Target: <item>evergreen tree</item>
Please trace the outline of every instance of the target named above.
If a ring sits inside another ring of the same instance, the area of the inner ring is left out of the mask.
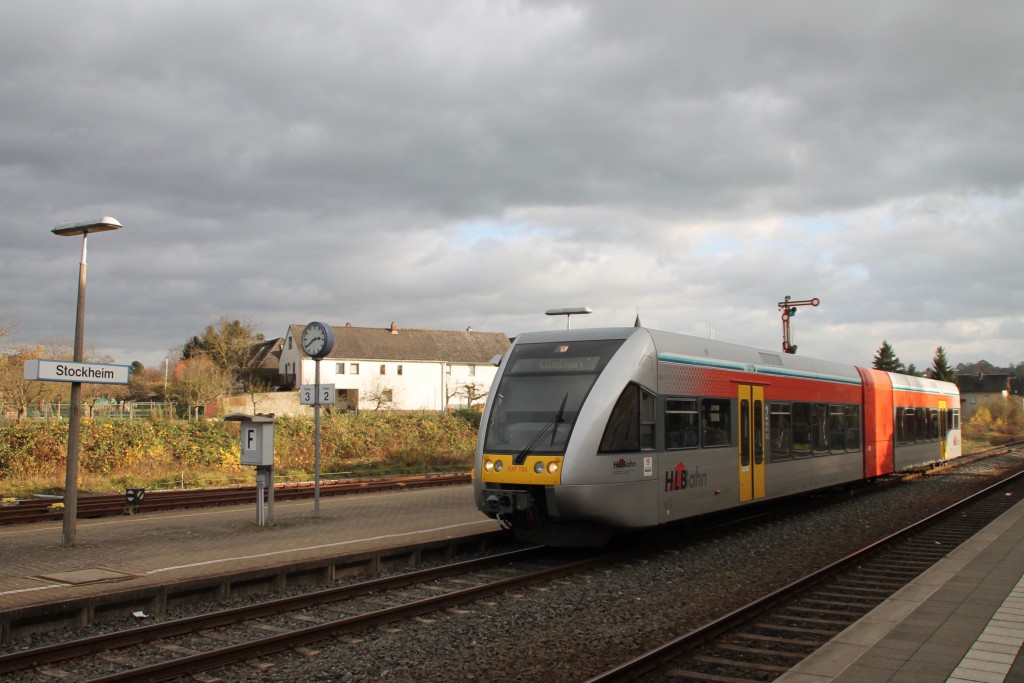
[[[905,366],[894,353],[893,347],[889,344],[887,340],[883,340],[882,344],[875,356],[873,360],[873,366],[875,369],[892,372],[905,372]]]
[[[933,379],[950,382],[955,382],[957,375],[956,371],[950,367],[943,347],[939,346],[936,350],[933,360],[933,366],[929,370],[929,376]]]

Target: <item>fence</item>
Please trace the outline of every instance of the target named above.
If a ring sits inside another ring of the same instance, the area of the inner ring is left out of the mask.
[[[83,415],[95,419],[131,419],[192,417],[195,409],[187,410],[185,406],[171,402],[119,402],[83,406]],[[51,419],[55,420],[70,419],[70,403],[44,403],[29,406],[23,419]],[[7,410],[1,415],[9,420],[17,419],[17,412]]]

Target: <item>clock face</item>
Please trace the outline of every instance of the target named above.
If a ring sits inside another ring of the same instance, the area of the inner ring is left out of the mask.
[[[324,326],[318,323],[310,323],[304,329],[301,336],[301,343],[304,351],[312,357],[324,356],[329,350],[327,347],[327,332]]]

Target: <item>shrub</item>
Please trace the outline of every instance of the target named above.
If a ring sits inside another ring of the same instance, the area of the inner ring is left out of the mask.
[[[250,469],[240,464],[238,422],[129,419],[99,420],[82,419],[79,486],[84,490],[109,491],[133,487],[159,488],[224,485],[253,480]],[[460,413],[450,414],[381,412],[327,414],[321,421],[321,472],[378,473],[468,467],[475,447],[478,416]],[[63,489],[68,422],[31,420],[0,425],[0,491],[7,495]],[[275,422],[275,468],[292,479],[312,478],[314,470],[314,421],[305,417],[279,417]]]

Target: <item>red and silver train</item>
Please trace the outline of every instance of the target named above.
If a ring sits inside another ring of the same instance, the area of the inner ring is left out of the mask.
[[[521,334],[502,360],[484,410],[475,458],[474,493],[478,509],[510,526],[520,540],[551,545],[581,546],[606,544],[615,530],[652,527],[697,515],[883,475],[961,455],[960,396],[954,384],[796,356],[638,327]]]

